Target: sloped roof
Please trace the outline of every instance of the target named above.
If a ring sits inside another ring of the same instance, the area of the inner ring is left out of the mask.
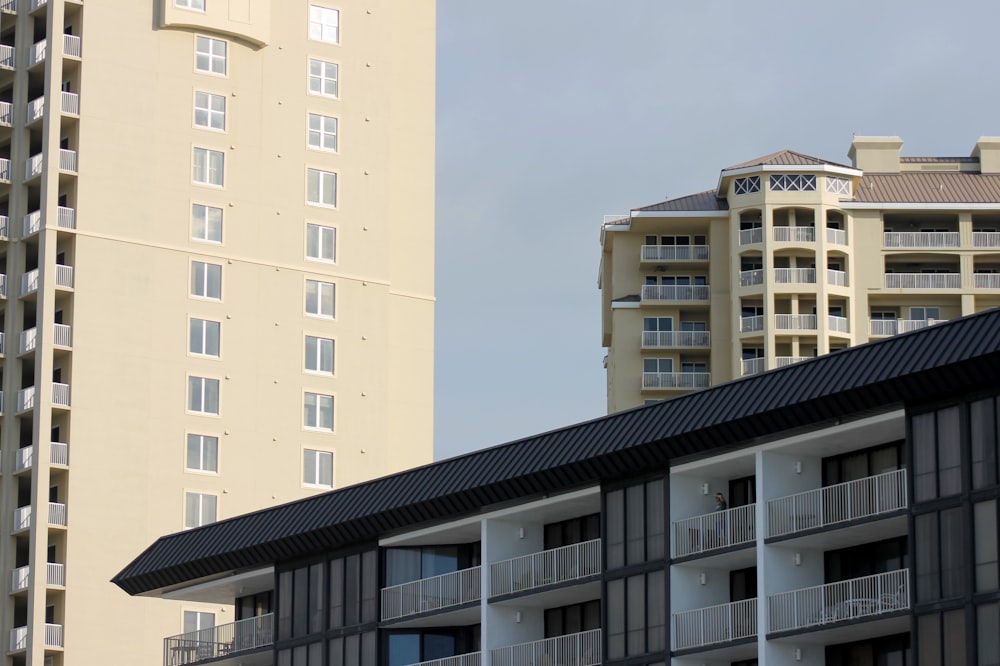
[[[726,199],[718,197],[714,189],[697,193],[634,209],[638,211],[727,211],[729,207]]]
[[[932,156],[900,156],[900,163],[979,163],[979,158],[966,156],[962,157]]]
[[[858,202],[877,203],[995,203],[1000,204],[1000,175],[956,172],[903,172],[896,174],[868,174],[864,175],[855,191],[853,200]]]
[[[759,166],[827,165],[854,169],[850,166],[832,162],[804,154],[789,150],[783,150],[738,164],[727,167],[722,170],[723,172],[733,170]]]
[[[956,392],[996,386],[1000,371],[1000,309],[994,309],[913,332],[858,346],[672,399],[566,427],[309,498],[160,538],[113,578],[113,582],[131,595],[160,591],[192,581],[263,566],[340,547],[377,540],[380,535],[473,513],[486,506],[582,487],[642,469],[664,469],[673,459],[705,456],[750,440],[857,414],[884,411],[906,402],[941,399]]]

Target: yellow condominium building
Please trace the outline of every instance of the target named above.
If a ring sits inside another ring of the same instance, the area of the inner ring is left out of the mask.
[[[433,0],[0,0],[0,408],[0,476],[2,483],[0,570],[7,602],[0,607],[6,665],[159,664],[161,637],[232,622],[238,609],[190,600],[165,605],[127,597],[107,581],[155,537],[423,464],[432,460],[435,9]],[[264,602],[235,588],[240,607]]]
[[[872,340],[902,333],[1000,305],[1000,137],[981,137],[968,157],[902,157],[900,137],[855,137],[849,151],[850,165],[835,163],[786,150],[722,169],[716,188],[605,217],[601,232],[602,333],[606,356],[608,411],[613,412],[782,366]]]

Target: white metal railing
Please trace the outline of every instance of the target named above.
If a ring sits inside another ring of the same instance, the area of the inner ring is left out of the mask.
[[[801,283],[810,284],[816,282],[816,270],[813,268],[774,268],[774,274],[775,282],[779,284]]]
[[[10,635],[10,652],[26,650],[28,645],[28,628],[27,626],[12,628]]]
[[[13,513],[13,518],[12,531],[18,531],[30,528],[31,522],[32,507],[30,505],[16,508]]]
[[[891,248],[946,248],[960,247],[959,232],[884,232],[884,247]]]
[[[37,329],[35,326],[20,333],[19,353],[26,353],[34,350],[37,345]]]
[[[769,632],[776,632],[793,630],[821,624],[881,615],[909,609],[910,605],[908,568],[894,571],[776,594],[768,597]]]
[[[0,297],[5,298],[7,297],[7,276],[4,274],[0,274]]]
[[[81,57],[82,49],[81,37],[77,36],[63,34],[63,51],[64,55],[76,57]]]
[[[649,348],[692,347],[709,347],[711,342],[710,331],[644,331],[642,335],[642,347]]]
[[[603,216],[603,224],[604,226],[620,224],[630,224],[631,218],[630,212],[625,214],[607,214]]]
[[[826,228],[826,238],[828,243],[842,245],[847,245],[847,234],[846,230],[831,228]]]
[[[60,149],[59,156],[59,166],[60,170],[72,172],[76,172],[78,168],[77,165],[77,152],[69,149]]]
[[[71,326],[63,324],[54,324],[54,329],[53,344],[64,347],[72,347],[72,331]]]
[[[745,316],[741,318],[740,325],[740,332],[744,333],[749,332],[762,331],[764,328],[764,315],[756,315],[754,316]]]
[[[22,238],[25,238],[39,232],[41,228],[41,210],[36,210],[25,215],[23,219]]]
[[[43,6],[47,5],[48,0],[31,0],[31,12]]]
[[[75,229],[76,225],[75,218],[75,209],[63,206],[59,206],[57,209],[57,226],[61,228],[71,229]]]
[[[978,289],[1000,289],[1000,273],[976,273],[973,275],[974,281],[974,287]]]
[[[813,330],[817,329],[817,316],[813,314],[775,314],[775,328],[781,330]]]
[[[746,505],[725,510],[683,519],[672,522],[673,532],[673,557],[681,557],[697,554],[704,552],[753,542],[756,538],[755,515],[756,503]]]
[[[55,405],[70,406],[70,385],[63,383],[53,383],[52,388],[52,403]]]
[[[43,39],[33,44],[29,52],[29,61],[28,66],[31,67],[45,60],[47,53],[47,43],[46,39]]]
[[[261,648],[274,644],[274,613],[262,615],[165,638],[164,643],[164,666],[182,666],[227,656],[239,652]]]
[[[707,372],[684,372],[674,373],[644,372],[642,378],[642,389],[669,389],[708,388],[711,383],[711,375]]]
[[[641,261],[647,262],[672,261],[703,261],[709,259],[709,245],[643,245],[641,249]]]
[[[64,503],[48,502],[48,525],[67,526],[67,507]]]
[[[8,216],[4,215],[0,215],[0,240],[8,240],[9,236],[9,220]]]
[[[489,662],[491,666],[532,666],[536,664],[555,664],[571,666],[596,666],[601,664],[601,629],[594,629],[588,631],[498,648],[490,650],[490,658]]]
[[[68,444],[61,442],[50,442],[50,463],[59,465],[68,466]]]
[[[43,117],[45,109],[45,99],[43,95],[30,101],[27,105],[27,122],[32,122]]]
[[[28,179],[32,178],[41,174],[43,170],[44,160],[44,155],[40,153],[28,158],[25,163],[25,178]]]
[[[11,179],[11,164],[10,159],[6,158],[0,158],[0,182],[10,183]]]
[[[928,289],[961,288],[961,273],[885,273],[885,287],[900,289]]]
[[[72,266],[56,264],[56,286],[67,288],[74,288],[74,270]]]
[[[9,102],[0,102],[0,125],[11,126],[13,121],[13,105]]]
[[[4,355],[6,353],[5,346],[5,333],[1,332],[0,333],[0,356]]]
[[[11,590],[12,593],[24,590],[28,588],[30,584],[30,566],[24,566],[16,568],[12,571]]]
[[[890,472],[829,486],[768,501],[768,536],[773,537],[831,525],[899,510],[907,507],[906,469],[898,469]]]
[[[642,285],[641,300],[695,301],[707,301],[710,297],[710,290],[708,285]]]
[[[844,287],[848,286],[848,274],[844,271],[833,269],[827,269],[827,283],[831,285]]]
[[[411,666],[481,666],[482,660],[482,652],[473,652],[464,654],[411,664]]]
[[[1000,232],[989,232],[973,231],[973,247],[1000,248]]]
[[[46,584],[49,586],[65,586],[65,568],[63,564],[62,563],[46,563]],[[30,566],[23,566],[12,571],[12,578],[11,591],[16,592],[27,589],[30,585]]]
[[[16,13],[17,9],[17,4],[18,0],[0,0],[0,11],[5,11],[13,13]]]
[[[742,376],[747,376],[763,372],[766,368],[766,359],[762,357],[757,358],[747,359],[742,359]]]
[[[673,613],[672,617],[673,629],[673,650],[680,650],[700,647],[742,639],[752,638],[757,635],[757,598],[753,598],[699,609]]]
[[[744,287],[763,284],[764,278],[764,271],[760,269],[743,270],[739,272],[740,286]]]
[[[46,584],[50,586],[65,586],[65,566],[60,563],[47,562],[46,565]]]
[[[763,242],[763,227],[756,227],[754,228],[741,230],[739,233],[739,245],[745,245],[759,243]]]
[[[816,240],[815,227],[779,226],[775,226],[773,229],[773,239],[777,242],[812,242]]]
[[[803,356],[775,356],[776,367],[779,368],[783,367],[807,360],[813,357]]]
[[[33,463],[33,444],[19,448],[15,453],[15,472],[25,471],[31,468]]]
[[[481,567],[477,566],[470,568],[383,588],[381,592],[382,621],[423,612],[441,609],[481,600]]]
[[[35,403],[35,386],[30,386],[18,391],[17,398],[17,411],[19,412],[34,408]]]
[[[849,333],[849,321],[847,317],[832,315],[828,315],[828,327],[830,331],[845,333]]]
[[[559,583],[601,574],[601,539],[595,539],[584,542],[538,552],[493,563],[490,566],[490,595],[495,596],[524,591],[547,585]]]
[[[15,52],[13,46],[5,45],[0,45],[0,67],[11,69],[13,69],[15,65]]]
[[[63,647],[63,625],[47,623],[44,626],[44,645],[47,647]]]
[[[890,336],[915,330],[922,329],[934,324],[946,322],[948,320],[932,319],[909,320],[900,319],[896,320],[870,320],[870,336],[875,337],[879,337]]]
[[[79,107],[80,99],[78,94],[66,91],[61,91],[61,111],[64,113],[78,115],[79,113]]]

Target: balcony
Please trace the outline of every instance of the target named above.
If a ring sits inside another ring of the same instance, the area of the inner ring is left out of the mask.
[[[871,619],[910,609],[909,580],[908,568],[894,571],[772,595],[768,597],[769,631],[776,633],[815,627],[819,625],[867,618]]]
[[[66,149],[60,149],[59,154],[59,170],[67,172],[76,173],[78,168],[77,165],[77,151]]]
[[[742,316],[740,322],[740,332],[745,333],[763,331],[764,329],[764,315],[755,315],[753,316]]]
[[[15,67],[14,47],[7,45],[0,45],[0,68],[10,69],[14,69]]]
[[[45,647],[63,648],[63,626],[58,624],[52,624],[46,623],[44,626],[44,635],[43,639]],[[24,626],[15,628],[11,630],[9,651],[14,652],[26,650],[28,646],[29,636],[28,626]]]
[[[706,285],[642,285],[641,301],[702,301],[707,302],[710,298],[710,288]]]
[[[804,243],[813,242],[816,240],[815,227],[809,227],[777,226],[773,228],[773,240],[777,242],[791,242]]]
[[[24,566],[13,570],[12,575],[11,592],[14,593],[20,592],[28,589],[31,583],[30,566]],[[65,586],[65,568],[63,564],[59,563],[46,563],[46,585],[52,587],[60,587]]]
[[[817,330],[817,316],[813,314],[775,314],[775,330]]]
[[[63,35],[63,52],[65,56],[77,57],[77,58],[81,57],[82,51],[82,42],[80,36],[68,35]]]
[[[71,326],[62,324],[54,324],[53,337],[53,345],[68,348],[72,347],[72,330]]]
[[[774,268],[774,277],[776,284],[816,284],[816,270],[813,268]]]
[[[556,664],[570,666],[598,666],[601,662],[601,629],[594,629],[588,631],[545,639],[532,642],[491,649],[489,662],[491,666],[533,666],[537,664]]]
[[[828,327],[831,332],[835,332],[847,334],[850,332],[849,321],[847,317],[832,315],[828,315]]]
[[[66,91],[62,91],[60,100],[62,114],[78,115],[80,107],[80,99],[78,94]]]
[[[833,269],[827,269],[827,282],[829,285],[845,287],[849,286],[848,277],[847,273],[844,271]]]
[[[68,466],[68,443],[60,442],[50,442],[50,464],[55,465]]]
[[[267,647],[274,643],[274,613],[262,615],[170,637],[164,639],[164,666],[178,666],[200,663]]]
[[[29,386],[18,391],[17,398],[17,412],[23,412],[34,408],[35,404],[35,396],[36,392],[34,386]]]
[[[828,243],[833,244],[846,246],[848,243],[847,232],[844,230],[827,227],[826,232],[826,239]]]
[[[0,0],[0,11],[11,13],[16,13],[17,9],[17,0]]]
[[[38,176],[44,171],[44,155],[40,153],[28,158],[25,163],[25,179],[28,180]]]
[[[678,262],[705,261],[709,260],[709,245],[643,245],[641,249],[641,261],[657,263],[662,262]]]
[[[757,598],[740,601],[693,610],[674,613],[672,617],[673,631],[673,650],[684,650],[700,648],[757,637]]]
[[[814,357],[792,356],[777,356],[775,359],[776,367],[779,368],[801,362]]]
[[[71,289],[74,287],[74,270],[72,266],[58,265],[57,263],[56,268],[56,286]]]
[[[63,383],[58,383],[54,382],[52,385],[52,397],[51,402],[54,407],[70,407],[70,385]],[[33,409],[36,405],[36,387],[30,386],[18,391],[17,402],[17,411],[21,412]]]
[[[752,269],[739,272],[740,286],[745,287],[763,284],[764,273],[762,269]]]
[[[19,352],[21,355],[35,350],[37,346],[37,329],[35,326],[20,333]]]
[[[687,389],[708,388],[711,383],[711,375],[707,372],[684,372],[676,373],[644,372],[642,376],[642,389]]]
[[[957,289],[961,287],[961,273],[885,273],[885,288],[890,289]]]
[[[960,244],[959,232],[884,232],[883,237],[884,248],[901,248],[905,249],[916,248],[958,248]]]
[[[23,221],[22,238],[27,238],[39,232],[42,227],[42,217],[40,209],[25,215]],[[59,228],[68,229],[75,229],[75,209],[63,206],[57,207],[56,223]]]
[[[0,102],[0,126],[12,127],[13,122],[13,105],[9,102]]]
[[[642,347],[647,349],[670,348],[709,348],[711,343],[711,336],[709,331],[643,331],[642,336]]]
[[[30,124],[35,121],[40,119],[44,116],[45,106],[45,99],[43,95],[28,102],[27,107],[26,122]]]
[[[684,519],[672,521],[673,537],[673,557],[678,558],[690,556],[752,543],[756,540],[755,517],[756,503]]]
[[[3,274],[0,274],[0,298],[7,298],[7,276]]]
[[[1000,273],[976,273],[973,275],[974,283],[974,288],[979,289],[1000,289]]]
[[[593,540],[496,562],[490,565],[491,596],[498,596],[526,591],[550,585],[596,576],[601,573],[601,539]]]
[[[803,531],[828,527],[855,520],[869,518],[902,510],[907,508],[906,469],[901,469],[882,474],[829,486],[768,501],[768,537],[784,536]]]
[[[43,39],[33,44],[29,52],[28,67],[32,67],[44,61],[47,56],[47,39]]]
[[[885,337],[916,330],[922,329],[934,324],[947,322],[947,320],[926,319],[914,320],[907,320],[903,319],[893,320],[870,320],[870,337]]]
[[[762,357],[746,359],[742,359],[742,376],[747,376],[763,372],[766,368],[766,359]]]
[[[479,601],[481,597],[481,567],[477,566],[471,568],[383,588],[381,592],[381,617],[383,621],[396,619],[420,613],[450,608]]]
[[[70,407],[70,385],[63,383],[57,383],[55,381],[52,385],[52,402],[53,406]]]
[[[973,231],[973,246],[977,248],[1000,248],[1000,232],[989,232]]]
[[[0,183],[10,184],[11,180],[11,164],[9,158],[0,158]]]
[[[15,453],[15,473],[30,470],[33,465],[33,444],[19,448]]]
[[[739,245],[745,245],[754,244],[763,242],[763,228],[761,227],[741,230],[739,234]]]
[[[482,660],[482,652],[474,652],[455,656],[420,662],[410,666],[481,666]]]

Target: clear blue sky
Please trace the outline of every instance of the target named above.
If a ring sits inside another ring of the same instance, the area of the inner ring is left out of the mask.
[[[845,163],[852,135],[901,135],[904,155],[968,155],[980,135],[1000,135],[1000,3],[990,0],[948,3],[919,0],[783,1],[734,2],[709,0],[438,0],[437,177],[436,456],[437,460],[605,414],[598,289],[599,227],[603,215],[714,187],[721,167],[786,148]]]

